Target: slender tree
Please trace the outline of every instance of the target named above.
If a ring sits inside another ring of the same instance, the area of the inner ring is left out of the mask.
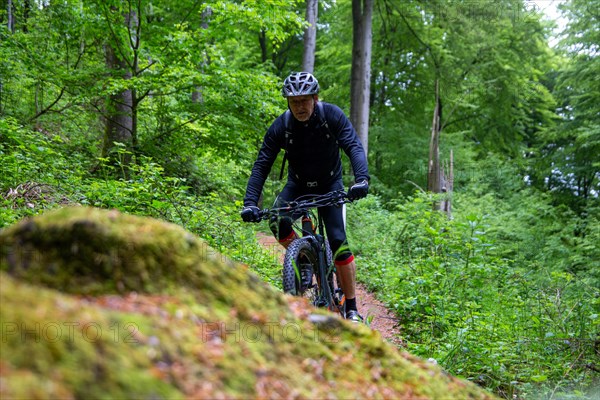
[[[317,31],[316,26],[318,15],[318,0],[306,0],[306,20],[308,24],[304,33],[304,46],[302,66],[302,70],[313,73],[314,69]]]
[[[212,10],[210,7],[206,7],[201,13],[201,19],[200,30],[207,30],[209,27],[209,21],[212,14]],[[202,87],[196,87],[192,94],[192,101],[198,103],[203,103]],[[203,59],[199,66],[199,70],[202,72],[205,68],[210,63],[210,59],[208,55],[204,54]]]
[[[111,150],[114,146],[115,142],[125,144],[130,151],[132,147],[134,127],[132,111],[133,107],[133,97],[132,90],[122,90],[108,96],[105,108],[105,129],[103,149],[103,157],[108,157]],[[106,64],[109,69],[116,71],[122,71],[122,78],[127,80],[131,78],[131,73],[127,70],[127,65],[111,45],[107,45],[105,50]],[[127,158],[126,163],[131,161]]]
[[[7,27],[9,32],[14,33],[15,26],[14,19],[14,11],[13,2],[12,0],[8,0],[7,3]]]
[[[443,128],[442,103],[442,96],[440,91],[442,62],[442,57],[439,55],[442,51],[424,40],[413,28],[406,17],[401,15],[407,27],[412,34],[423,47],[433,67],[433,96],[434,102],[432,114],[431,134],[429,146],[429,153],[427,173],[427,190],[433,193],[441,193],[449,191],[448,179],[445,175],[442,169],[442,163],[440,159],[440,136]],[[450,204],[449,198],[442,203],[434,203],[434,208],[446,211],[449,216]],[[450,165],[454,164],[451,160]]]
[[[103,152],[104,157],[110,156],[115,142],[125,144],[127,149],[131,152],[137,143],[137,106],[139,102],[135,89],[125,88],[111,93],[106,101],[105,130]],[[129,80],[138,72],[141,20],[139,14],[142,10],[130,8],[122,13],[127,34],[127,41],[119,41],[116,32],[120,30],[118,26],[110,26],[114,36],[107,44],[105,48],[106,65],[116,77],[125,80]],[[121,161],[127,164],[131,161],[130,156]],[[109,10],[105,8],[108,23],[110,23],[108,16]],[[114,7],[111,11],[118,12]]]
[[[441,101],[439,91],[439,79],[436,78],[434,85],[435,89],[435,101],[433,111],[433,118],[432,122],[429,154],[428,167],[428,191],[435,193],[440,193],[442,190],[442,177],[439,150],[439,145],[441,130],[441,114],[442,110],[441,105]]]
[[[371,69],[372,33],[372,22],[373,0],[353,0],[352,5],[353,27],[353,52],[351,74],[351,95],[350,118],[355,128],[364,147],[366,156],[368,153],[368,140],[370,97]]]

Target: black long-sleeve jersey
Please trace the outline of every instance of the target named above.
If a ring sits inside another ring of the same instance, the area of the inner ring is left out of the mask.
[[[282,148],[287,152],[288,168],[288,179],[309,187],[329,187],[334,181],[342,179],[342,168],[340,148],[348,155],[357,182],[369,179],[368,167],[363,147],[359,140],[356,132],[349,120],[338,106],[320,101],[321,107],[315,106],[315,110],[308,122],[300,122],[291,116],[287,117],[285,113],[276,118],[265,134],[264,140],[253,167],[248,183],[244,200],[244,205],[256,205],[273,164]],[[324,115],[319,115],[321,109]],[[289,122],[286,127],[286,118]]]

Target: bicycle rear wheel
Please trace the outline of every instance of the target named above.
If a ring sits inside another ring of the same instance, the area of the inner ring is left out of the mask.
[[[345,297],[338,280],[335,270],[332,251],[327,240],[325,241],[326,253],[326,262],[327,268],[326,272],[328,285],[328,290],[327,305],[329,310],[333,312],[338,313],[343,317],[345,316]]]
[[[333,301],[329,305],[328,309],[333,312],[338,313],[343,317],[345,317],[345,296],[338,281],[336,273],[332,271],[328,275],[328,282]]]

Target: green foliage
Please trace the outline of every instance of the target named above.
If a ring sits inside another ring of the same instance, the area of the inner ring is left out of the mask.
[[[586,246],[555,248],[556,243],[545,240],[549,232],[569,216],[551,208],[539,197],[537,207],[529,207],[527,217],[521,205],[521,216],[512,212],[510,205],[536,196],[517,194],[505,204],[488,195],[476,201],[468,196],[456,195],[455,199],[461,210],[452,221],[431,209],[432,197],[418,193],[397,206],[396,211],[385,211],[374,197],[353,207],[350,222],[353,246],[360,252],[359,278],[382,296],[383,300],[397,311],[401,322],[401,331],[410,351],[422,357],[433,358],[451,372],[483,385],[508,398],[514,395],[533,398],[576,391],[583,393],[599,381],[587,368],[596,356],[594,344],[597,339],[600,287],[597,271],[597,255]],[[590,268],[574,270],[575,265],[562,265],[555,263],[559,250],[561,259],[577,259]]]
[[[288,1],[277,0],[263,1],[256,1],[255,0],[242,2],[216,1],[211,3],[207,3],[206,6],[211,8],[214,22],[219,25],[223,24],[228,25],[230,29],[226,30],[229,35],[237,38],[250,32],[257,34],[261,31],[265,31],[269,42],[273,42],[277,45],[284,41],[289,36],[298,32],[303,24],[302,18],[296,14],[295,9],[298,0]]]
[[[525,1],[473,2],[376,2],[373,23],[373,53],[369,159],[374,196],[349,206],[350,244],[359,259],[361,278],[401,315],[404,337],[411,350],[508,398],[584,397],[598,380],[593,344],[599,330],[600,244],[598,79],[597,1],[571,0],[561,6],[569,21],[558,53],[547,46],[548,27]],[[282,76],[300,67],[304,6],[300,1],[179,1],[176,8],[170,0],[132,2],[67,0],[59,2],[38,2],[25,12],[26,2],[14,1],[15,31],[6,27],[6,7],[0,13],[0,228],[49,209],[75,204],[109,208],[177,223],[205,239],[216,250],[257,270],[264,280],[280,288],[278,259],[273,251],[266,251],[255,242],[257,226],[240,223],[239,212],[247,178],[266,128],[287,107],[279,92]],[[349,80],[352,51],[351,0],[320,1],[315,73],[322,86],[321,98],[349,111]],[[431,210],[432,197],[413,190],[425,187],[435,80],[439,81],[443,108],[441,146],[442,159],[454,152],[453,220]],[[126,90],[135,93],[137,146],[129,149],[118,142],[113,149],[114,159],[100,157],[107,114],[107,99]],[[267,207],[281,188],[278,159],[263,193]],[[127,71],[106,68],[106,46],[118,49]],[[123,23],[130,4],[135,7],[141,26],[139,34]]]
[[[378,179],[387,185],[401,188],[403,194],[410,194],[415,185],[426,188],[427,162],[437,81],[441,106],[441,146],[443,159],[447,159],[450,148],[455,150],[455,158],[465,165],[494,152],[520,160],[523,152],[551,127],[556,119],[554,98],[543,82],[545,74],[553,65],[552,53],[544,39],[549,29],[541,23],[539,14],[526,9],[526,2],[503,1],[494,3],[474,2],[439,1],[435,2],[386,2],[376,7],[374,19],[373,82],[369,155],[372,168]]]
[[[554,94],[559,103],[557,111],[561,119],[559,124],[540,140],[539,146],[533,155],[536,161],[534,175],[537,175],[537,185],[551,192],[556,203],[567,205],[580,215],[587,214],[587,208],[597,201],[600,187],[600,166],[597,155],[600,151],[600,116],[597,111],[600,100],[600,85],[596,77],[600,74],[600,60],[598,53],[599,31],[596,10],[599,1],[587,2],[575,0],[561,4],[563,14],[568,20],[560,47],[563,57],[553,76]]]
[[[205,239],[215,250],[256,267],[268,281],[279,284],[275,259],[252,239],[253,229],[246,225],[242,225],[238,215],[241,195],[239,177],[241,171],[239,165],[206,155],[198,159],[200,166],[198,172],[202,178],[201,196],[196,196],[184,178],[165,175],[164,168],[150,158],[141,156],[133,165],[110,164],[107,159],[99,159],[98,172],[93,176],[79,167],[85,163],[76,156],[68,158],[59,151],[65,145],[58,137],[50,138],[19,126],[14,119],[0,119],[0,153],[2,157],[0,189],[2,196],[1,227],[5,227],[26,216],[35,215],[52,208],[60,207],[66,204],[77,204],[105,208],[113,208],[132,214],[150,216],[179,224]],[[130,174],[129,179],[115,179],[114,176],[124,176],[116,171],[122,168],[129,168]],[[118,159],[124,159],[128,152],[123,146],[117,146]]]
[[[320,99],[336,104],[348,113],[349,109],[350,89],[348,82],[350,76],[352,55],[352,25],[348,22],[352,20],[351,2],[346,0],[332,2],[319,13],[319,22],[323,24],[318,27],[316,52],[315,57],[315,73],[321,86]],[[321,0],[318,4],[324,4]]]
[[[0,199],[2,206],[0,213],[0,227],[8,225],[25,216],[37,214],[49,208],[57,207],[69,200],[64,197],[65,186],[76,182],[85,164],[82,158],[78,154],[70,155],[65,154],[65,142],[60,136],[43,132],[36,132],[19,125],[15,118],[0,118],[0,157],[2,161],[0,165]]]

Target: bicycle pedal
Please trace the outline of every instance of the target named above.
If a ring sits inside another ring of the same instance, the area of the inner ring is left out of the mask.
[[[334,292],[334,297],[336,304],[336,305],[343,306],[345,302],[345,296],[341,288],[337,288]]]

